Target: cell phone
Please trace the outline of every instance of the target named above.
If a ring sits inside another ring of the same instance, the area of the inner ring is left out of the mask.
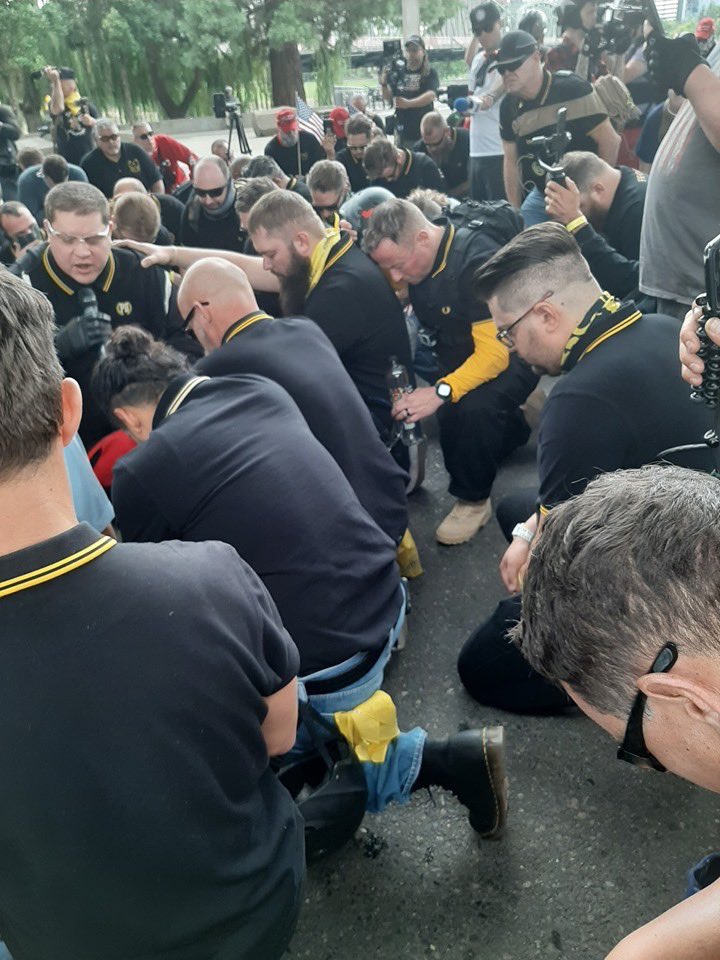
[[[325,134],[332,134],[334,131],[332,120],[328,118],[323,118],[323,129]]]

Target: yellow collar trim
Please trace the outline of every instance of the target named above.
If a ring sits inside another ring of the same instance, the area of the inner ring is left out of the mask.
[[[642,315],[640,311],[636,311],[612,328],[601,335],[588,346],[579,357],[578,362],[595,349],[599,345],[611,337],[625,329],[639,320]]]
[[[442,257],[441,262],[437,269],[431,274],[431,278],[434,278],[445,269],[455,233],[455,229],[453,224],[449,224],[449,229]]]
[[[261,311],[251,314],[237,324],[226,337],[223,343],[227,343],[238,334],[250,326],[264,319],[270,320],[274,319],[271,316]]]
[[[165,416],[166,418],[176,412],[189,395],[201,382],[211,379],[206,376],[199,376],[193,378],[183,385],[169,406]]]
[[[62,291],[68,295],[74,295],[76,291],[69,287],[58,275],[52,265],[49,258],[49,247],[45,248],[42,259],[47,272],[52,280]],[[107,275],[104,281],[101,289],[103,293],[108,293],[115,275],[116,269],[116,264],[114,256],[111,250],[108,263],[104,269],[107,270]]]
[[[352,238],[342,243],[337,231],[329,229],[323,239],[316,246],[311,256],[310,265],[310,280],[308,288],[308,294],[314,289],[325,272],[337,262],[352,246]]]
[[[52,564],[0,583],[0,599],[57,578],[90,562],[103,554],[117,544],[112,537],[104,536],[93,544],[79,551]]]

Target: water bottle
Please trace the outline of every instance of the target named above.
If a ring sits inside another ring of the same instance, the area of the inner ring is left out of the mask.
[[[405,395],[411,393],[414,389],[410,381],[406,368],[393,356],[390,360],[391,365],[387,375],[387,383],[391,399],[394,404],[402,400]],[[413,446],[421,442],[422,438],[418,423],[409,423],[405,421],[400,421],[400,439],[405,446]]]

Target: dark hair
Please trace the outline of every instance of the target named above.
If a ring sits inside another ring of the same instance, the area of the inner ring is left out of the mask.
[[[43,155],[37,148],[27,147],[18,151],[17,158],[17,163],[23,171],[32,166],[38,165],[43,162]]]
[[[608,171],[612,171],[612,167],[594,153],[587,151],[572,151],[565,154],[561,161],[563,168],[569,177],[574,181],[580,192],[586,192],[598,178]]]
[[[57,154],[49,154],[42,162],[42,174],[50,179],[56,185],[67,181],[69,174],[69,169],[68,164],[65,158]]]
[[[108,416],[112,416],[112,410],[118,406],[155,403],[172,380],[191,369],[187,358],[171,347],[154,339],[148,332],[137,326],[124,325],[115,329],[105,346],[103,354],[95,366],[92,377],[91,389],[100,407]]]
[[[394,167],[397,163],[397,151],[393,143],[386,139],[382,138],[377,138],[368,145],[363,156],[363,164],[368,177],[375,179],[381,176],[384,169],[391,165]]]
[[[235,209],[238,214],[249,212],[258,200],[266,194],[279,189],[275,183],[270,177],[262,176],[258,176],[248,180],[239,186],[236,192],[235,205]]]
[[[160,229],[161,223],[159,204],[153,196],[139,193],[127,193],[115,198],[113,205],[113,220],[116,230],[127,239],[150,243],[154,242]]]
[[[362,113],[358,113],[350,117],[346,124],[345,130],[346,136],[364,134],[370,137],[374,125],[371,119]]]
[[[486,302],[494,295],[503,296],[505,288],[529,287],[533,282],[547,286],[557,286],[556,293],[573,283],[590,281],[592,276],[575,239],[564,226],[556,223],[542,223],[528,227],[512,239],[476,270],[473,279],[474,292],[478,299]]]
[[[596,709],[620,717],[627,717],[636,689],[636,678],[646,672],[666,641],[675,641],[681,654],[720,657],[720,484],[713,476],[673,466],[652,466],[602,475],[591,482],[583,493],[551,511],[533,550],[523,587],[522,619],[512,636],[533,668],[550,681],[566,683]]]
[[[108,201],[99,189],[89,183],[68,181],[57,185],[48,192],[44,202],[45,215],[49,223],[53,223],[57,212],[73,212],[80,216],[99,213],[104,225],[109,224],[110,214]]]
[[[55,319],[52,307],[46,297],[21,280],[4,271],[0,275],[0,409],[2,413],[2,428],[0,432],[0,478],[5,478],[45,459],[58,436],[63,420],[61,387],[63,372],[56,354],[54,342]]]
[[[251,158],[244,172],[245,177],[250,178],[260,177],[281,178],[287,176],[274,158],[267,156],[259,156]]]
[[[24,203],[15,200],[11,201],[0,202],[0,219],[4,216],[21,217],[25,212],[29,213],[30,212]]]

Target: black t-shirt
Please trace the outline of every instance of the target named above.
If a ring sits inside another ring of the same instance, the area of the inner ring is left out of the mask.
[[[439,166],[445,182],[445,190],[453,190],[468,181],[469,151],[469,131],[463,128],[454,128],[452,132],[453,144],[452,149],[447,159]],[[413,153],[422,153],[429,156],[428,150],[421,138],[413,147]]]
[[[395,356],[410,371],[412,367],[410,346],[402,308],[398,299],[379,267],[343,234],[328,258],[328,265],[306,301],[305,308],[308,316],[317,323],[333,344],[342,362],[371,412],[379,428],[385,433],[392,424],[386,377],[391,357]]]
[[[267,711],[263,700],[289,683],[298,670],[298,655],[267,593],[249,567],[225,543],[118,544],[84,524],[42,543],[0,558],[0,590],[20,576],[22,583],[2,599],[3,668],[0,672],[0,762],[6,774],[0,794],[0,934],[14,957],[36,960],[126,960],[130,957],[199,960],[222,955],[248,960],[281,954],[303,874],[303,829],[297,809],[270,769],[261,727]]]
[[[89,182],[102,191],[108,199],[112,197],[114,187],[118,180],[127,177],[132,177],[141,181],[148,190],[156,183],[162,179],[158,168],[149,156],[135,144],[122,143],[118,162],[109,161],[97,147],[84,157],[80,165],[87,175]]]
[[[356,388],[327,337],[314,322],[306,318],[271,318],[259,312],[239,319],[226,333],[223,345],[197,363],[196,371],[213,377],[249,373],[266,377],[282,386],[295,401],[313,434],[331,455],[346,477],[360,502],[380,528],[397,543],[407,528],[406,477],[380,439],[371,417]],[[331,410],[342,411],[342,415],[329,415]]]
[[[529,189],[534,185],[544,191],[546,174],[534,158],[538,150],[530,142],[533,137],[551,135],[555,129],[555,120],[521,138],[513,131],[513,121],[525,113],[543,106],[557,105],[559,109],[562,105],[593,93],[593,85],[574,74],[563,71],[552,74],[545,69],[541,89],[536,99],[531,101],[522,101],[517,95],[508,94],[502,98],[500,106],[500,133],[502,140],[516,143],[523,184]],[[597,110],[582,118],[568,120],[566,127],[571,136],[567,151],[579,150],[597,153],[597,143],[587,134],[607,118],[607,114],[597,96]]]
[[[352,192],[356,193],[364,189],[370,184],[361,158],[356,161],[353,157],[352,153],[346,148],[336,154],[336,160],[343,165],[347,173]]]
[[[705,405],[691,402],[687,385],[678,375],[678,322],[668,316],[644,315],[636,322],[598,344],[556,383],[543,409],[538,437],[539,502],[542,507],[550,508],[582,492],[589,481],[599,474],[619,469],[635,468],[658,461],[661,452],[675,446],[700,442],[711,424],[712,414]],[[693,453],[663,458],[696,469],[713,470],[715,454],[708,448]]]
[[[298,171],[298,150],[297,146],[288,147],[281,145],[275,135],[265,146],[264,154],[275,159],[283,171],[289,176],[306,174],[315,162],[326,159],[326,155],[324,149],[318,140],[311,134],[301,129],[299,133],[301,167]]]
[[[311,433],[297,406],[283,389],[266,378],[246,375],[199,381],[176,412],[164,417],[178,393],[191,378],[180,378],[168,387],[158,405],[151,437],[116,464],[112,491],[118,524],[126,540],[219,539],[231,544],[259,575],[277,605],[282,620],[300,650],[301,675],[342,662],[360,651],[379,650],[399,612],[399,576],[395,562],[395,545],[366,514],[337,464]]]
[[[422,70],[410,70],[406,67],[400,78],[399,85],[392,90],[394,96],[402,97],[409,100],[414,99],[431,90],[437,92],[440,87],[438,76],[435,69],[431,68],[426,75],[422,75]],[[422,107],[406,108],[396,108],[395,112],[396,130],[405,143],[411,139],[416,140],[420,135],[420,123],[423,116],[434,109],[434,104],[430,103]]]
[[[310,203],[312,203],[312,195],[304,180],[300,179],[296,176],[291,176],[285,188],[296,193],[305,199]]]
[[[95,148],[95,141],[94,126],[89,127],[81,126],[77,130],[73,129],[73,114],[66,108],[55,120],[55,133],[57,152],[61,155],[70,163],[80,165],[83,158]],[[88,102],[87,111],[93,118],[97,119],[99,114],[94,104]]]
[[[179,243],[184,206],[178,199],[168,194],[151,194],[153,198],[158,205],[162,224],[171,235],[172,237],[171,243]]]
[[[404,159],[400,175],[394,180],[387,180],[380,178],[373,180],[370,185],[383,187],[387,189],[399,198],[407,198],[412,191],[417,188],[427,188],[444,191],[446,186],[442,173],[435,163],[427,154],[415,152],[408,149],[403,149]]]
[[[182,321],[174,305],[170,275],[160,267],[142,268],[139,254],[123,248],[114,248],[103,271],[90,286],[96,294],[99,311],[109,315],[113,328],[130,322],[149,331],[155,338],[164,340],[186,353],[198,356],[191,340],[182,333]],[[57,326],[62,327],[80,313],[76,294],[81,285],[61,270],[47,247],[28,274],[32,286],[46,294],[54,310]],[[80,433],[87,448],[114,428],[96,405],[89,388],[92,370],[98,357],[97,348],[67,364],[66,374],[78,380],[83,391],[84,407]]]
[[[247,233],[241,226],[233,204],[221,218],[209,218],[196,198],[192,198],[183,209],[180,239],[183,246],[227,250],[240,253],[244,252],[247,238]]]

